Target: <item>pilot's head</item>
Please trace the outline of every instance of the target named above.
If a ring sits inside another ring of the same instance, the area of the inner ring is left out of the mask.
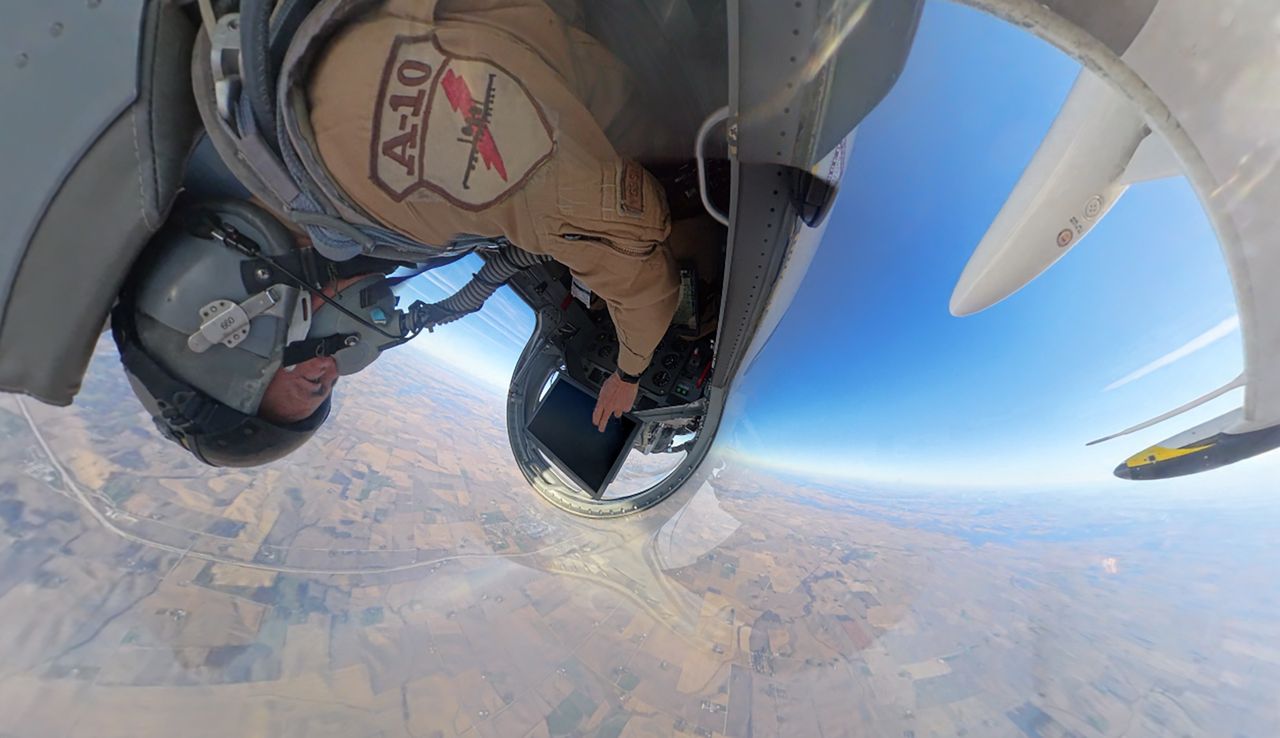
[[[223,201],[181,207],[159,233],[135,268],[112,316],[112,328],[130,384],[164,435],[210,466],[252,467],[281,458],[303,445],[328,418],[332,391],[340,375],[352,374],[370,364],[400,331],[394,297],[382,273],[346,275],[308,249],[300,249],[294,235],[270,214],[244,201]]]

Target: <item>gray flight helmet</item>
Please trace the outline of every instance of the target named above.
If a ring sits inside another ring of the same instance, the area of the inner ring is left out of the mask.
[[[112,330],[130,383],[163,435],[211,466],[252,467],[284,457],[305,443],[325,421],[331,408],[329,399],[307,419],[287,424],[274,423],[256,416],[268,385],[283,363],[284,350],[310,295],[287,281],[266,285],[254,282],[253,256],[221,243],[211,235],[210,223],[233,230],[256,245],[264,257],[288,257],[295,248],[294,236],[270,214],[243,201],[221,201],[182,208],[170,218],[136,268],[112,315]]]

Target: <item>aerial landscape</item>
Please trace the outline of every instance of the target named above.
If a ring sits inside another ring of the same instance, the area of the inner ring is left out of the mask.
[[[1263,0],[847,0],[478,0],[474,2],[139,2],[15,3],[10,66],[23,135],[2,137],[0,273],[0,738],[1276,738],[1280,729],[1280,279],[1280,3]],[[150,110],[169,83],[202,96],[200,110]],[[88,38],[116,43],[121,68],[81,64]],[[367,35],[392,50],[381,67],[356,43]],[[302,76],[340,76],[337,95]],[[87,118],[110,116],[86,143]],[[456,55],[470,43],[502,55]]]
[[[1173,514],[1032,497],[896,495],[803,482],[729,461],[654,512],[616,522],[569,518],[532,495],[506,461],[500,397],[416,353],[391,357],[341,393],[338,422],[295,458],[258,470],[217,474],[156,443],[137,443],[153,432],[134,405],[113,402],[126,381],[104,343],[76,408],[59,410],[5,397],[0,492],[0,614],[8,628],[0,665],[0,732],[15,736],[287,735],[380,736],[720,736],[855,735],[942,736],[1270,735],[1280,681],[1280,604],[1269,585],[1276,552],[1276,508]]]

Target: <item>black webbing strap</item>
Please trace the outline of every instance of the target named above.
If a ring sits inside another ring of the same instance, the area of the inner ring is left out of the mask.
[[[283,355],[283,366],[289,367],[317,357],[331,356],[346,347],[348,339],[352,338],[356,334],[335,334],[321,338],[311,338],[289,344],[285,347]]]

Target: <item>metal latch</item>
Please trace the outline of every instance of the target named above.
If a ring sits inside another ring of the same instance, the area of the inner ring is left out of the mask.
[[[187,344],[193,352],[203,353],[219,343],[231,348],[238,345],[249,335],[251,319],[272,311],[283,304],[272,287],[249,297],[243,303],[237,304],[230,300],[216,300],[203,307],[200,311],[201,325],[198,331],[189,336]]]

